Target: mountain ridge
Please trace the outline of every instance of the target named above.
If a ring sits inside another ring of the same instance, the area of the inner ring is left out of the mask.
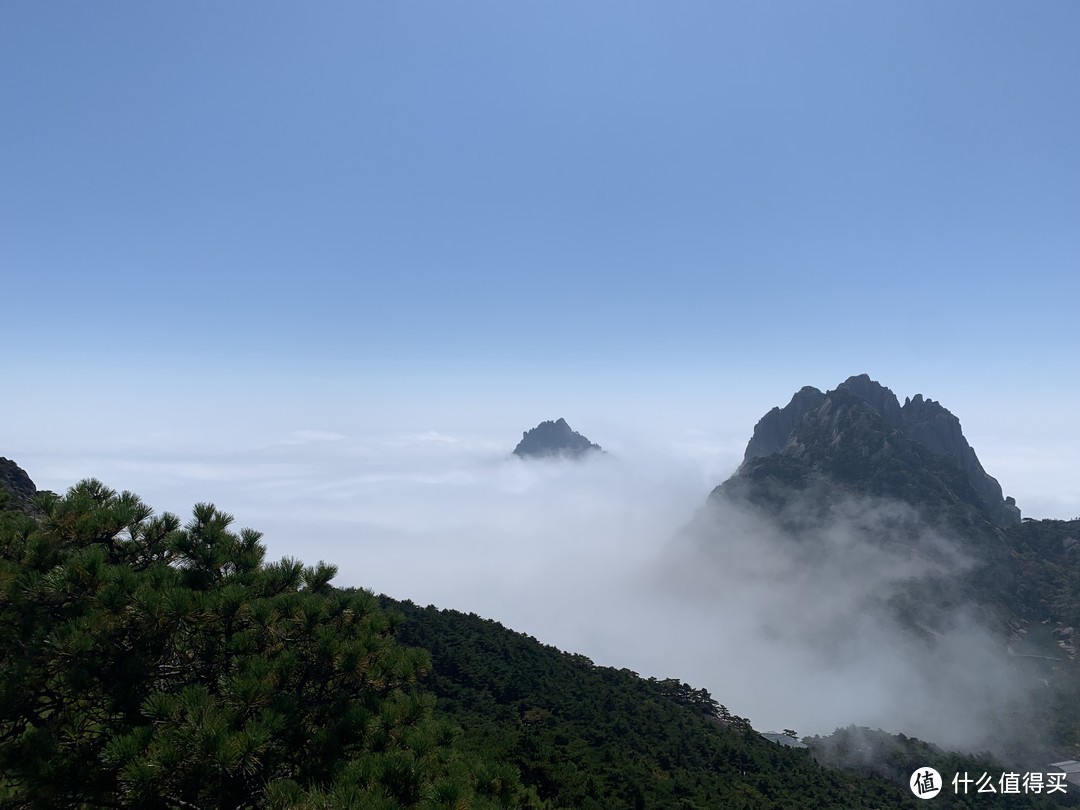
[[[1022,515],[1013,498],[1004,498],[999,482],[987,473],[964,435],[959,419],[939,403],[920,394],[905,399],[903,407],[890,389],[863,374],[850,377],[831,391],[823,392],[809,385],[799,390],[784,408],[774,407],[757,422],[738,471],[717,489],[729,493],[749,481],[767,489],[770,481],[803,485],[811,473],[821,473],[863,493],[913,499],[905,482],[917,484],[924,500],[930,497],[947,504],[965,504],[999,527],[1019,524]]]

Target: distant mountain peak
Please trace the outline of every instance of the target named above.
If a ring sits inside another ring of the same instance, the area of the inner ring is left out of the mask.
[[[805,479],[809,473],[823,473],[856,490],[908,499],[935,498],[950,503],[965,502],[999,525],[1009,525],[1020,521],[1020,512],[1013,499],[1004,499],[998,482],[987,474],[964,436],[958,418],[935,401],[916,394],[901,406],[894,392],[864,374],[850,377],[828,393],[809,386],[800,389],[784,408],[773,408],[758,421],[730,489],[740,480],[793,482]]]
[[[891,389],[882,385],[865,374],[850,377],[838,386],[837,390],[843,389],[852,393],[870,404],[887,424],[894,427],[901,427],[903,419],[901,407],[896,396]]]
[[[553,421],[544,421],[531,430],[523,432],[523,437],[512,453],[521,458],[554,457],[560,456],[577,458],[592,452],[603,452],[600,446],[590,441],[584,436],[571,428],[563,417]]]

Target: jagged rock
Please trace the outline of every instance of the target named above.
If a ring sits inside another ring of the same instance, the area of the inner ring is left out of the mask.
[[[1003,499],[999,483],[987,474],[963,435],[959,420],[938,403],[917,395],[901,407],[893,391],[864,375],[853,376],[826,394],[813,387],[803,387],[783,409],[773,408],[758,423],[733,481],[718,488],[729,493],[736,489],[746,489],[745,481],[756,481],[758,493],[781,486],[805,486],[811,473],[821,474],[861,492],[889,495],[915,501],[929,499],[951,504],[967,503],[999,526],[1019,523],[1021,513],[1013,498]]]
[[[556,421],[544,421],[534,428],[523,433],[523,438],[514,449],[513,454],[522,458],[550,457],[561,456],[577,458],[592,452],[603,452],[600,446],[590,441],[582,435],[572,430],[564,418],[560,418]]]
[[[770,455],[782,449],[791,435],[798,421],[807,413],[820,405],[826,394],[811,386],[806,386],[796,393],[783,409],[775,407],[762,417],[755,427],[753,435],[745,451],[744,460]]]
[[[869,403],[890,427],[901,427],[903,419],[902,410],[894,393],[888,388],[871,379],[867,374],[850,377],[837,388],[842,387]]]
[[[37,492],[37,488],[26,472],[14,462],[4,457],[0,457],[0,505],[25,511],[33,511],[33,499]],[[5,493],[8,497],[8,504],[3,504]]]
[[[1001,487],[995,479],[986,473],[973,450],[963,435],[959,419],[937,402],[924,398],[920,394],[905,402],[903,409],[903,429],[906,436],[926,447],[933,452],[949,457],[957,467],[963,471],[971,485],[998,523],[1009,524],[1019,522],[1020,514],[1014,499],[1003,500]]]

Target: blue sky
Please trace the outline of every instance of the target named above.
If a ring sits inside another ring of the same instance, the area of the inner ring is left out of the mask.
[[[1080,513],[1080,435],[1070,415],[1079,391],[1075,310],[1080,284],[1080,8],[1073,2],[550,3],[111,3],[8,4],[0,14],[0,261],[13,388],[3,405],[6,452],[24,459],[74,446],[151,445],[159,435],[288,436],[294,430],[455,432],[514,441],[519,430],[560,414],[586,432],[699,431],[740,450],[758,416],[805,384],[827,387],[866,371],[904,396],[922,391],[958,413],[983,460],[1011,493],[1045,499],[1044,514]]]

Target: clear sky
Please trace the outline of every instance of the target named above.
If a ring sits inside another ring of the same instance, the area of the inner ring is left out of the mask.
[[[1080,284],[1080,10],[1076,2],[905,2],[185,3],[8,3],[0,13],[0,254],[7,350],[1,451],[24,460],[79,444],[151,446],[155,436],[289,436],[293,430],[463,432],[508,442],[541,419],[562,416],[600,442],[637,430],[698,431],[740,450],[758,416],[806,383],[826,388],[865,371],[903,396],[922,391],[956,412],[987,467],[1013,493],[1057,517],[1080,513],[1076,308]]]

